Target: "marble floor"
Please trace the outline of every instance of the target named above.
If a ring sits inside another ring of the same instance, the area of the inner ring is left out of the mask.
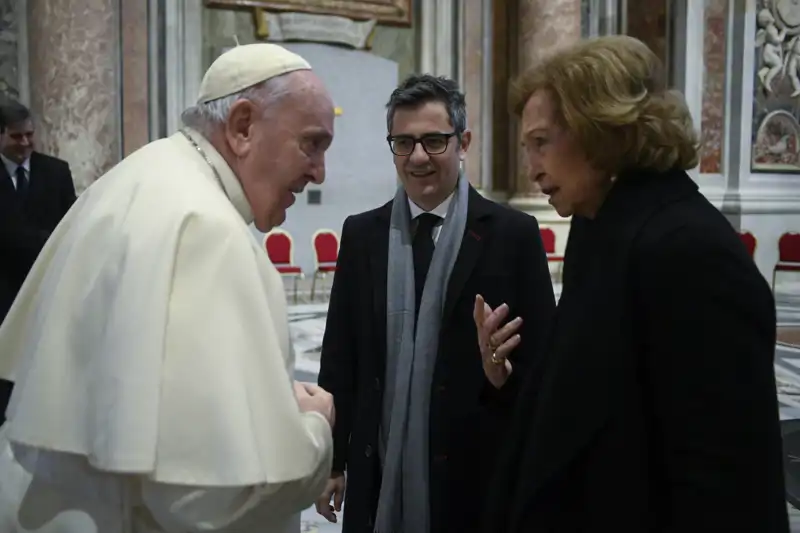
[[[800,418],[800,291],[789,294],[779,294],[776,299],[779,325],[779,341],[776,347],[775,367],[781,418],[786,419]],[[296,379],[315,382],[319,367],[320,352],[327,311],[327,303],[322,302],[291,304],[289,314],[290,328],[296,354]],[[302,512],[302,533],[333,533],[341,531],[341,525],[329,523],[312,508]],[[793,533],[800,533],[800,511],[790,508]],[[556,295],[560,295],[560,286],[556,285]],[[309,299],[301,296],[300,301]]]

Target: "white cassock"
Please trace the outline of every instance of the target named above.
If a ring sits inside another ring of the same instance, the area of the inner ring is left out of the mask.
[[[246,533],[299,532],[299,513],[320,495],[332,468],[331,428],[320,414],[300,412],[292,388],[293,367],[282,279],[247,227],[253,216],[240,184],[221,156],[195,132],[189,132],[197,147],[180,133],[152,143],[130,156],[84,192],[46,244],[0,331],[0,375],[16,381],[6,424],[0,431],[0,533],[136,533],[210,531]]]

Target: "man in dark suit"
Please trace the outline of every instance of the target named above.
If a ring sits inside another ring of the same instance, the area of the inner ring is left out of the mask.
[[[3,128],[0,144],[0,231],[0,252],[4,260],[0,264],[0,323],[5,318],[23,282],[46,240],[76,199],[72,177],[67,162],[34,151],[34,129],[31,114],[25,106],[15,102],[9,102],[0,106],[0,118]],[[12,388],[9,382],[0,379],[0,423],[5,421],[5,411]]]
[[[30,111],[24,106],[16,102],[10,102],[0,107],[0,112],[7,127],[1,157],[3,163],[0,167],[0,194],[10,197],[20,206],[30,227],[49,233],[53,231],[76,199],[74,184],[68,163],[60,159],[35,151],[33,120]]]
[[[334,434],[334,464],[331,478],[316,510],[332,522],[343,505],[346,472],[347,494],[343,532],[384,533],[475,532],[486,488],[523,370],[535,357],[517,358],[515,354],[533,354],[549,328],[555,305],[546,257],[535,218],[483,199],[459,172],[472,138],[467,126],[464,96],[452,80],[425,75],[409,77],[394,91],[387,106],[388,141],[402,186],[392,202],[345,220],[322,348],[319,384],[334,394],[337,418]],[[473,314],[478,294],[492,307],[507,303],[506,316],[522,317],[521,343],[508,360],[499,352],[483,360],[477,345]]]

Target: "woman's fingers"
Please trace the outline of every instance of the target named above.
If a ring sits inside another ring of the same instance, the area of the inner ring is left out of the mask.
[[[483,327],[485,321],[486,309],[489,306],[485,302],[482,296],[479,293],[476,297],[474,306],[473,315],[474,320],[480,334]]]
[[[505,303],[493,310],[485,301],[482,295],[476,295],[473,316],[478,332],[480,347],[485,357],[497,354],[501,347],[505,346],[503,352],[508,353],[521,342],[517,333],[522,324],[522,318],[518,317],[504,325],[499,327],[509,314],[509,307]]]
[[[490,337],[490,344],[493,346],[499,346],[506,342],[510,338],[517,333],[522,324],[522,317],[518,317],[503,326],[500,330],[493,333]]]

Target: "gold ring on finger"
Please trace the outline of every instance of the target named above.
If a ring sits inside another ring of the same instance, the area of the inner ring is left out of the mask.
[[[503,365],[505,362],[505,358],[502,357],[498,357],[496,351],[493,351],[492,355],[490,358],[490,360],[493,364],[498,365]]]

